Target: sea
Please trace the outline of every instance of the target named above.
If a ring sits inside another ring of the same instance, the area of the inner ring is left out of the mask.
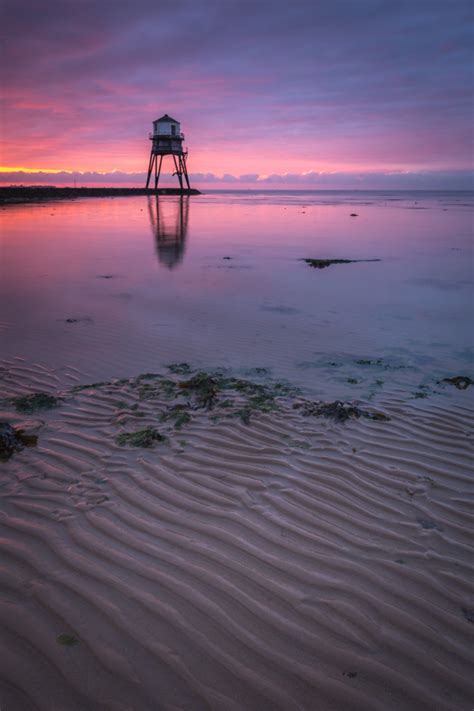
[[[195,369],[222,371],[259,380],[290,382],[315,399],[376,399],[388,387],[403,387],[410,398],[435,390],[446,377],[473,376],[472,222],[474,202],[471,192],[323,191],[210,191],[194,196],[84,198],[2,206],[0,213],[0,358],[22,360],[54,371],[60,380],[88,382],[163,370],[169,364],[185,362]],[[319,268],[310,267],[306,259],[355,260]]]

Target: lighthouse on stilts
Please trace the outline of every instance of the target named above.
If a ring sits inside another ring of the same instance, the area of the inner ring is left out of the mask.
[[[175,168],[173,175],[177,175],[179,182],[180,188],[184,193],[191,190],[186,164],[187,152],[183,147],[184,135],[181,131],[179,122],[166,114],[153,122],[153,132],[149,137],[152,142],[146,185],[146,189],[148,189],[152,174],[154,171],[154,188],[157,189],[161,171],[164,156],[168,155],[172,156]],[[187,188],[183,186],[185,181]]]

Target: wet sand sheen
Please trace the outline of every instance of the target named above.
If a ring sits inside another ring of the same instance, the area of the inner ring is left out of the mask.
[[[115,381],[113,385],[66,392],[60,408],[29,416],[6,412],[8,420],[43,419],[38,448],[23,450],[1,466],[3,569],[1,606],[2,688],[5,707],[21,710],[168,709],[468,709],[472,690],[468,641],[472,630],[472,603],[469,599],[470,550],[469,511],[472,420],[470,391],[452,393],[451,400],[408,400],[401,390],[387,391],[376,406],[392,418],[382,422],[362,418],[342,423],[303,415],[301,408],[259,413],[247,424],[238,418],[211,421],[213,410],[198,409],[180,430],[168,429],[170,439],[149,449],[120,447],[115,440],[118,432],[164,425],[157,416],[170,401]],[[17,360],[2,363],[3,390],[8,397],[36,390],[57,391],[58,374]],[[68,635],[70,645],[57,643],[59,635]]]

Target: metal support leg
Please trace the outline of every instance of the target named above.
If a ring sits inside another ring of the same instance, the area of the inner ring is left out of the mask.
[[[187,169],[186,161],[186,157],[184,154],[181,158],[182,166],[182,170],[187,186],[188,190],[190,190],[190,184]]]
[[[158,169],[157,166],[158,160],[156,160],[155,167],[155,191],[157,188],[160,176],[163,158],[161,154]]]
[[[149,166],[148,169],[146,185],[146,189],[148,189],[152,170],[153,168],[153,162],[154,156],[153,151],[151,151],[150,156]]]
[[[174,155],[173,153],[173,158],[176,169],[176,174],[177,174],[180,186],[180,189],[183,190],[183,185],[181,171],[180,166],[178,166],[175,153]]]

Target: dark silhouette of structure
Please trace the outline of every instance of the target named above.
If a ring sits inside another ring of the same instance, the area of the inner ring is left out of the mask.
[[[170,269],[176,267],[183,259],[187,234],[189,209],[189,195],[182,195],[175,197],[148,197],[148,207],[151,226],[155,239],[156,249],[159,261]]]
[[[183,186],[183,177],[187,186],[187,191],[191,190],[186,164],[187,156],[187,150],[183,148],[184,134],[180,132],[180,123],[166,114],[153,122],[153,132],[148,136],[152,142],[146,185],[146,189],[148,189],[152,173],[154,172],[154,188],[157,189],[162,167],[163,158],[167,155],[171,155],[174,163],[175,169],[173,175],[177,175],[179,182],[180,188],[183,192],[186,190]]]

